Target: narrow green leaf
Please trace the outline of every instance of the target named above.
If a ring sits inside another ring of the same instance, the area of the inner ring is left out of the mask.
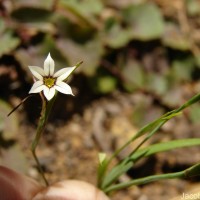
[[[178,148],[188,147],[191,146],[200,145],[200,138],[190,138],[188,139],[182,139],[176,140],[160,143],[154,144],[142,149],[137,151],[134,155],[131,156],[131,158],[135,163],[140,157],[141,159],[141,155],[144,155],[146,157],[150,156],[154,154],[166,151],[172,150]]]
[[[103,182],[101,188],[102,189],[107,187],[111,184],[116,180],[117,180],[120,175],[128,171],[128,169],[130,169],[133,165],[133,163],[124,163],[124,162],[114,167],[110,173],[106,177]]]
[[[200,163],[198,163],[189,168],[185,170],[184,171],[185,177],[191,177],[196,176],[200,174]]]
[[[134,162],[132,160],[130,163],[130,159],[128,156],[127,158],[123,160],[120,164],[112,168],[112,169],[105,178],[105,180],[104,178],[101,186],[101,189],[105,188],[112,184],[120,175],[126,172],[132,167],[134,166]],[[144,157],[142,156],[145,155],[146,152],[144,150],[140,155],[140,157]]]
[[[119,176],[126,172],[141,158],[150,156],[154,154],[166,151],[172,150],[178,148],[188,147],[198,145],[200,145],[200,139],[198,138],[194,138],[190,139],[187,139],[175,140],[167,142],[162,143],[154,144],[142,149],[135,152],[130,158],[128,157],[122,162],[118,165],[114,167],[111,171],[105,178],[102,185],[102,189],[107,187],[113,183]]]
[[[129,181],[130,182],[121,183],[113,185],[105,189],[104,190],[105,193],[112,192],[110,191],[118,190],[120,189],[129,187],[133,185],[139,185],[144,184],[155,181],[166,179],[183,178],[188,178],[193,176],[197,176],[200,175],[200,163],[194,165],[193,166],[188,168],[184,170],[179,172],[163,174],[147,176],[147,177],[137,179]]]
[[[165,151],[171,150],[172,149],[184,147],[198,145],[200,144],[200,142],[198,138],[189,139],[185,139],[177,141],[171,141],[167,143],[161,144],[154,144],[154,146],[146,147],[146,149],[140,150],[139,149],[144,142],[146,141],[156,133],[158,129],[164,125],[168,120],[180,114],[182,110],[199,101],[200,99],[200,94],[197,94],[184,104],[177,109],[171,111],[165,114],[156,120],[148,124],[138,131],[139,132],[135,135],[120,148],[114,152],[114,153],[110,158],[108,161],[105,169],[104,171],[105,173],[110,163],[113,159],[115,157],[124,149],[139,137],[147,133],[149,133],[147,135],[141,143],[133,150],[129,156],[123,160],[121,164],[117,165],[114,169],[103,178],[102,182],[103,188],[107,187],[123,173],[127,171],[128,171],[135,161],[137,161],[140,157],[147,156],[160,152]],[[120,169],[120,167],[124,167],[124,169]]]
[[[181,171],[181,172],[172,173],[157,175],[148,176],[143,178],[136,179],[128,182],[117,184],[116,184],[105,189],[104,192],[107,193],[115,190],[119,190],[120,189],[129,187],[133,185],[138,185],[147,184],[147,183],[159,180],[165,179],[180,178],[184,176],[184,172]]]

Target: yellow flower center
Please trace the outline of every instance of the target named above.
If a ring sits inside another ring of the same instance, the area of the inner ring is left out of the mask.
[[[56,79],[51,77],[44,77],[43,79],[44,85],[45,85],[49,88],[53,87],[55,84]]]

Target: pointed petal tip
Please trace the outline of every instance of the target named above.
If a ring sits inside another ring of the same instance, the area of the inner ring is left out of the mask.
[[[72,90],[70,86],[64,82],[57,80],[55,87],[54,85],[55,89],[64,94],[73,95],[73,94]]]
[[[51,76],[55,73],[54,72],[55,65],[54,61],[51,56],[50,54],[50,52],[44,62],[44,72],[46,76],[52,75]]]
[[[71,93],[67,93],[67,95],[71,95],[71,96],[75,97],[75,96],[71,90]]]
[[[51,56],[51,53],[49,52],[46,58],[46,60],[51,60],[52,59],[53,60]]]
[[[77,63],[74,67],[76,68],[80,66],[82,63],[83,65],[83,61],[81,61]]]
[[[50,52],[49,52],[47,57],[51,57],[51,56]]]
[[[43,91],[43,93],[47,100],[49,101],[54,97],[55,93],[55,88],[53,87],[50,89],[46,87],[45,87]]]

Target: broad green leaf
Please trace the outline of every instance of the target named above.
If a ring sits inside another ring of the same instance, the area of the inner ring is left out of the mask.
[[[131,29],[132,33],[132,37],[133,39],[142,40],[149,40],[156,39],[161,37],[164,31],[164,25],[162,16],[159,9],[155,4],[149,3],[143,3],[145,4],[133,5],[129,6],[125,9],[123,11],[123,16],[125,20],[125,21]]]
[[[14,37],[11,31],[7,31],[5,32],[1,35],[0,36],[1,45],[0,46],[0,56],[2,56],[4,54],[12,53],[10,52],[12,51],[19,45],[20,41],[17,37]]]
[[[52,16],[52,11],[45,9],[41,8],[27,7],[20,7],[12,12],[11,15],[14,19],[19,21],[22,22],[45,22],[49,21],[51,16]]]
[[[115,77],[113,76],[99,76],[101,77],[97,77],[96,84],[98,84],[94,87],[97,87],[98,91],[99,91],[104,94],[112,92],[116,87],[117,82]]]
[[[48,35],[52,34],[51,35],[55,34],[57,30],[56,31],[56,27],[52,24],[54,23],[42,21],[38,21],[38,22],[25,23],[23,24],[25,28],[26,29],[31,32],[34,36],[35,35],[39,32],[43,32],[48,34]]]
[[[196,104],[192,106],[189,113],[189,117],[192,122],[198,124],[199,123],[200,115],[200,106]]]
[[[43,1],[39,0],[30,1],[24,0],[15,0],[14,5],[15,3],[15,8],[29,7],[29,8],[33,7],[32,8],[49,9],[49,11],[52,7],[54,2],[54,0],[47,0]]]
[[[100,63],[101,56],[103,55],[103,46],[101,42],[98,38],[99,37],[96,37],[92,40],[91,40],[84,44],[80,44],[71,40],[67,39],[61,39],[57,40],[57,44],[56,42],[57,47],[66,58],[69,61],[69,65],[72,66],[78,62],[83,61],[83,63],[79,69],[85,74],[89,76],[91,76],[95,74],[97,68]]]
[[[59,6],[61,9],[65,9],[66,11],[70,12],[80,20],[79,23],[82,27],[83,24],[88,25],[92,27],[98,27],[98,25],[99,21],[97,20],[96,15],[100,14],[102,12],[103,6],[102,2],[99,0],[84,0],[80,1],[76,0],[63,0],[59,1]]]
[[[168,82],[165,76],[155,73],[151,73],[147,75],[147,86],[148,90],[149,90],[158,95],[163,95],[167,92],[168,86]]]
[[[122,10],[120,9],[125,8],[133,4],[137,4],[141,2],[145,2],[142,0],[137,1],[133,0],[107,0],[103,2],[106,2],[104,3],[111,7],[116,8],[119,10]]]
[[[131,33],[130,29],[124,28],[120,25],[120,23],[113,19],[113,22],[111,24],[108,28],[105,28],[103,39],[106,44],[112,48],[119,48],[124,46],[130,42],[131,38]],[[112,21],[112,19],[108,20],[104,23],[110,23],[109,21]]]
[[[0,164],[6,166],[11,167],[16,170],[24,173],[27,172],[28,166],[28,165],[27,161],[23,152],[15,140],[20,132],[19,129],[19,124],[17,114],[16,112],[12,113],[9,117],[7,116],[13,108],[8,104],[2,100],[0,100],[0,150],[1,154],[0,159]]]
[[[137,88],[142,88],[144,86],[145,82],[145,75],[143,70],[140,64],[133,60],[129,60],[127,64],[125,64],[124,68],[122,70],[122,74],[124,78],[125,79],[123,83],[125,88],[129,91],[132,91]]]
[[[185,0],[186,4],[186,8],[189,15],[190,16],[199,16],[200,14],[200,2],[196,0]]]
[[[186,50],[190,50],[191,46],[189,38],[181,32],[180,28],[176,25],[172,23],[166,23],[165,28],[164,34],[162,38],[163,44],[171,48],[185,51]]]
[[[16,3],[15,9],[10,13],[11,17],[20,22],[24,23],[23,25],[25,29],[29,30],[31,32],[37,31],[37,30],[49,33],[55,33],[55,28],[53,24],[50,20],[52,19],[55,13],[51,10],[53,9],[52,7],[54,2],[53,0],[39,1],[41,0],[31,1],[21,0],[17,0]]]
[[[14,53],[14,55],[17,60],[21,65],[24,71],[25,70],[30,76],[32,81],[32,74],[31,76],[30,71],[28,67],[28,66],[33,65],[42,67],[44,62],[45,55],[42,55],[42,53],[37,53],[40,51],[36,48],[33,48],[35,49],[31,52],[28,51],[23,49],[20,49]]]
[[[24,153],[18,144],[13,144],[8,147],[8,146],[5,148],[0,146],[1,155],[0,160],[0,165],[6,166],[24,174],[27,173],[29,166],[28,168],[28,163]],[[7,142],[11,144],[11,142],[9,141]]]
[[[0,19],[0,33],[1,35],[4,31],[6,27],[5,24],[4,20],[1,18]]]
[[[19,130],[17,114],[15,113],[14,113],[9,117],[7,117],[8,113],[12,110],[12,107],[8,104],[2,100],[0,100],[0,134],[2,134],[1,137],[3,137],[5,139],[12,139],[16,138],[17,133],[18,135]]]
[[[62,68],[67,67],[68,67],[69,63],[68,63],[66,58],[65,57],[62,53],[60,49],[57,46],[56,40],[50,35],[46,35],[46,36],[43,41],[43,42],[39,48],[38,46],[39,54],[40,54],[44,55],[45,53],[45,56],[50,52],[52,56],[56,63],[55,68],[56,71]],[[74,63],[72,64],[74,65],[78,62]],[[77,61],[80,62],[80,61],[81,60]],[[44,56],[43,59],[44,61]]]
[[[181,85],[177,83],[177,82],[173,84],[174,83],[170,80],[172,82],[168,84],[172,84],[171,85],[168,90],[166,94],[162,96],[161,95],[162,101],[163,103],[168,106],[172,108],[174,108],[178,106],[180,106],[180,104],[183,100],[182,92],[184,91],[180,90]]]
[[[174,60],[172,64],[171,75],[174,79],[174,81],[190,81],[192,78],[192,73],[195,66],[194,60],[191,56],[190,58],[187,58],[178,60]]]
[[[200,68],[200,54],[196,54],[198,55],[195,55],[195,62],[198,68]]]
[[[94,14],[96,15],[101,13],[103,9],[103,5],[102,1],[98,0],[81,0],[83,1],[75,0],[61,0],[59,3],[60,5],[73,7],[75,9],[81,14],[84,14],[86,16],[90,16],[90,14]]]

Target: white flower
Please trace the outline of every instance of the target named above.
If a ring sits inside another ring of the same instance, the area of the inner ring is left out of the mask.
[[[34,66],[29,66],[29,68],[31,72],[36,79],[36,81],[33,85],[29,92],[30,93],[38,93],[42,91],[44,95],[48,101],[52,99],[54,97],[56,90],[62,93],[67,94],[73,95],[72,91],[70,86],[64,82],[67,78],[73,71],[76,67],[77,66],[64,68],[54,73],[55,66],[54,61],[51,57],[50,52],[44,62],[44,69],[40,68],[42,67]]]

